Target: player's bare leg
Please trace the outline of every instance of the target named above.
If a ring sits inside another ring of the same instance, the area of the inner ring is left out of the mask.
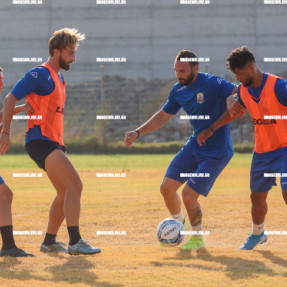
[[[64,205],[64,215],[66,218],[67,226],[79,226],[80,208],[80,201],[82,189],[82,183],[79,176],[77,172],[70,161],[66,155],[63,151],[57,149],[52,152],[48,156],[45,161],[45,166],[48,177],[54,179],[54,182],[61,186],[61,191],[65,190]],[[61,210],[57,212],[61,213]]]
[[[49,213],[49,219],[46,233],[45,238],[41,246],[40,250],[43,252],[67,252],[62,242],[56,242],[56,236],[61,225],[65,217],[64,212],[64,203],[66,191],[65,185],[56,177],[50,174],[47,174],[49,178],[56,190],[57,194],[51,206]]]
[[[61,182],[58,178],[52,176],[52,175],[48,174],[49,178],[56,190],[57,194],[51,206],[49,213],[49,220],[47,228],[47,232],[53,234],[57,234],[58,231],[65,217],[64,212],[64,204],[66,192],[66,187]]]
[[[182,183],[170,178],[164,177],[163,181],[160,188],[161,193],[164,197],[165,203],[171,215],[175,215],[181,212],[181,201],[177,191],[182,184]]]
[[[189,218],[191,225],[194,227],[202,224],[202,213],[200,205],[198,201],[199,194],[192,189],[187,185],[186,185],[183,190],[182,193],[183,201],[185,205]]]
[[[282,190],[282,195],[285,202],[287,205],[287,190]]]
[[[171,217],[183,223],[185,230],[187,230],[189,226],[188,222],[185,219],[182,213],[181,206],[181,200],[177,192],[177,191],[180,187],[183,184],[173,179],[166,177],[165,176],[160,187],[161,194],[163,195],[165,202],[166,205],[171,215]],[[160,245],[162,245],[161,242]]]
[[[198,249],[199,249],[205,246],[204,239],[201,233],[202,231],[202,211],[200,205],[198,201],[199,194],[192,189],[186,184],[182,192],[182,196],[184,204],[186,208],[192,228],[192,231],[197,232],[197,234],[191,236],[187,243],[181,247],[183,250]]]
[[[66,220],[68,230],[70,239],[68,250],[70,254],[91,254],[98,253],[102,250],[92,247],[81,239],[79,228],[80,208],[80,202],[83,185],[79,176],[66,154],[62,151],[57,149],[48,155],[45,161],[45,166],[47,174],[59,188],[61,193],[54,206],[52,205],[51,209],[56,211],[59,215],[58,221],[51,222],[49,228],[57,228],[57,223],[59,223],[62,217],[61,197],[65,189],[63,209]]]
[[[13,194],[9,187],[4,183],[0,185],[0,226],[5,226],[12,225],[12,217],[11,206],[13,198]]]
[[[252,204],[251,210],[252,218],[253,223],[258,225],[263,223],[265,219],[265,216],[267,213],[268,208],[266,199],[267,199],[268,192],[256,192],[252,191],[250,196]]]
[[[15,244],[13,233],[12,218],[12,214],[11,207],[13,198],[13,194],[9,187],[3,182],[0,186],[0,229],[2,240],[2,248],[0,251],[0,256],[21,257],[29,257],[33,256],[33,255],[18,248]]]

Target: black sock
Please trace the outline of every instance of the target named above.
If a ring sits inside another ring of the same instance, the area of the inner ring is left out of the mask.
[[[1,234],[2,238],[2,249],[5,249],[16,248],[16,247],[13,235],[13,226],[11,225],[7,226],[4,226],[0,227]]]
[[[45,238],[43,243],[46,245],[51,245],[55,243],[56,243],[56,234],[54,234],[46,233]]]
[[[67,226],[70,239],[69,245],[71,245],[71,246],[76,244],[81,238],[79,230],[79,226]]]

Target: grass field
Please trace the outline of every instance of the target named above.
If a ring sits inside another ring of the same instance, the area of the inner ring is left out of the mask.
[[[1,156],[0,167],[1,174],[14,192],[13,212],[14,231],[42,231],[43,235],[15,235],[17,245],[33,253],[37,257],[24,259],[0,258],[0,286],[103,286],[107,287],[118,286],[209,286],[213,287],[230,286],[287,286],[287,249],[286,236],[270,236],[267,244],[258,247],[253,251],[241,252],[236,250],[245,240],[251,229],[249,190],[249,172],[251,155],[237,154],[220,176],[208,197],[200,200],[203,211],[204,226],[210,233],[206,238],[206,249],[198,252],[181,252],[179,247],[171,248],[159,248],[156,238],[156,227],[161,220],[169,216],[158,188],[166,169],[173,155],[121,155],[99,156],[70,155],[71,159],[80,173],[84,186],[82,198],[81,231],[83,238],[102,249],[102,253],[94,256],[82,256],[72,257],[66,254],[52,255],[43,254],[39,250],[45,232],[49,208],[55,193],[46,175],[41,178],[13,178],[12,173],[41,172],[27,155],[11,155]],[[272,188],[268,198],[269,210],[265,230],[286,230],[286,207],[281,196],[280,187]],[[126,172],[127,178],[96,178],[96,172]],[[58,241],[69,242],[65,224],[58,234]],[[97,231],[126,231],[126,235],[96,235]]]

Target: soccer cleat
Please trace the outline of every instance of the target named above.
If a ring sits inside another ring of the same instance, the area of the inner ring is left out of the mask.
[[[205,246],[204,238],[201,236],[191,236],[187,242],[181,247],[181,250],[188,250],[204,248]]]
[[[46,245],[43,243],[41,244],[40,251],[46,253],[56,253],[61,252],[66,253],[69,251],[63,247],[67,245],[61,242],[57,242],[55,243],[54,243],[50,245]]]
[[[246,240],[246,241],[242,246],[237,249],[239,250],[252,250],[258,243],[262,244],[266,242],[268,238],[267,235],[263,234],[265,233],[263,232],[259,235],[255,235],[251,234]]]
[[[71,246],[70,244],[68,247],[68,253],[71,255],[88,254],[93,254],[100,253],[101,251],[101,249],[97,248],[95,248],[90,245],[86,242],[81,239],[76,244]]]
[[[0,253],[0,257],[34,257],[34,255],[23,250],[16,247],[8,249],[1,249]]]

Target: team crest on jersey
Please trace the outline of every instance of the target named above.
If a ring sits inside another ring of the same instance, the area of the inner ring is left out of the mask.
[[[30,73],[32,77],[37,78],[37,72],[32,72]]]
[[[204,99],[204,94],[202,93],[198,93],[197,96],[197,103],[201,104],[206,101]]]
[[[222,79],[221,78],[217,78],[217,81],[219,85],[222,83]]]

